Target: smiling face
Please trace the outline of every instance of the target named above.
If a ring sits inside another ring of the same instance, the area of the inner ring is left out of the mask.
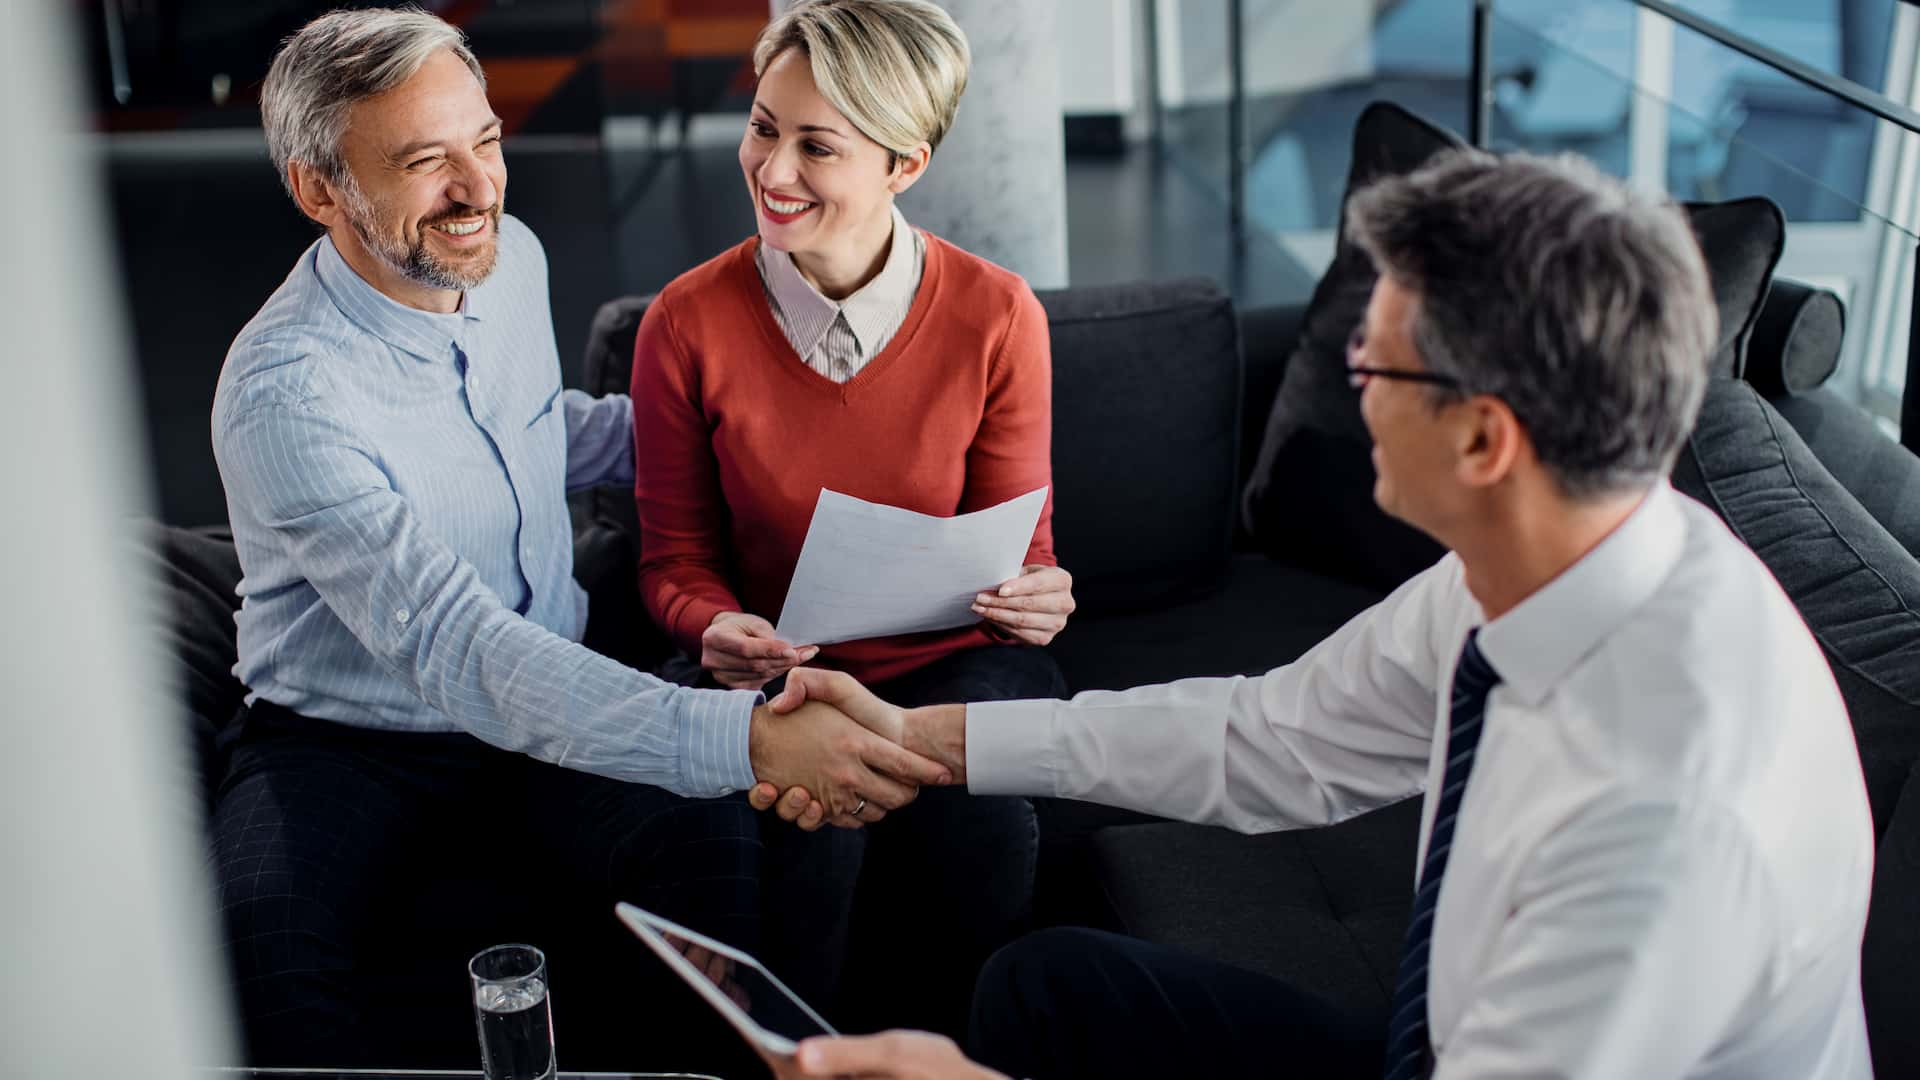
[[[756,214],[759,236],[768,246],[792,254],[804,274],[812,264],[863,265],[882,255],[891,230],[892,196],[910,185],[924,166],[926,155],[918,153],[900,162],[893,153],[855,128],[816,88],[807,55],[799,49],[787,49],[767,65],[758,85],[750,119],[739,149],[739,159]]]
[[[452,51],[441,51],[428,59],[414,76],[391,91],[354,104],[341,150],[349,175],[347,183],[333,186],[338,203],[327,223],[344,258],[377,288],[405,304],[437,310],[451,310],[447,299],[484,281],[495,265],[506,172],[500,148],[501,125],[476,77]]]

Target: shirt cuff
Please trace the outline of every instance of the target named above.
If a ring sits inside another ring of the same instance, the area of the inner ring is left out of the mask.
[[[971,703],[966,708],[965,756],[969,791],[978,795],[1018,795],[1049,796],[1056,795],[1057,779],[1054,763],[1054,713],[1058,702],[1046,700]]]
[[[752,771],[749,752],[749,734],[753,709],[765,701],[759,690],[684,690],[687,700],[684,733],[686,776],[690,790],[700,796],[718,796],[752,788],[756,781]]]

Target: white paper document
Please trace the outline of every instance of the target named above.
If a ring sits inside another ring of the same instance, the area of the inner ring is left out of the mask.
[[[1049,490],[1043,487],[987,509],[951,517],[935,517],[822,489],[775,629],[780,639],[794,646],[819,645],[882,636],[967,626],[981,620],[970,608],[976,595],[1019,575]]]

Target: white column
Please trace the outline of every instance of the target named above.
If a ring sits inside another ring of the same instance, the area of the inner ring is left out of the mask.
[[[99,161],[85,140],[77,75],[84,70],[67,25],[86,5],[28,3],[7,7],[0,43],[0,142],[9,152],[0,174],[0,205],[16,207],[0,257],[0,321],[9,335],[0,360],[0,481],[7,527],[0,531],[0,712],[6,745],[0,753],[0,959],[0,1076],[190,1079],[195,1067],[236,1061],[224,1022],[224,978],[212,932],[214,906],[204,886],[196,793],[187,778],[185,721],[179,716],[155,588],[132,557],[141,535],[127,519],[148,505],[117,279],[107,259]]]
[[[1630,101],[1629,134],[1629,179],[1633,185],[1648,193],[1663,194],[1668,190],[1669,120],[1674,81],[1674,24],[1664,16],[1641,8],[1636,12],[1634,89]]]
[[[1068,274],[1064,157],[1055,5],[1024,0],[941,0],[969,38],[973,64],[956,123],[933,156],[929,173],[899,200],[902,211],[910,222],[1021,275],[1036,289],[1065,286]]]

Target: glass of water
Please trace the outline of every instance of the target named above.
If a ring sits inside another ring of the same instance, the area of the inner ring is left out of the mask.
[[[476,954],[469,965],[484,1074],[488,1080],[549,1080],[556,1074],[545,956],[539,949],[528,945],[498,945]]]

